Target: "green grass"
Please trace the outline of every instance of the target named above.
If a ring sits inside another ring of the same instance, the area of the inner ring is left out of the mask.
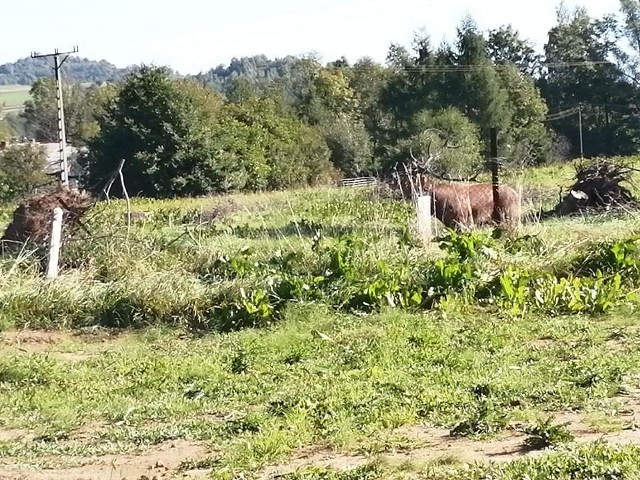
[[[92,455],[135,455],[174,440],[204,444],[209,454],[184,460],[183,470],[202,465],[216,478],[250,478],[272,464],[286,465],[310,449],[364,459],[345,474],[326,467],[290,469],[290,479],[433,478],[586,478],[638,478],[637,447],[587,443],[578,447],[549,416],[573,413],[583,426],[592,420],[608,433],[630,428],[634,421],[623,413],[640,387],[640,332],[636,319],[639,260],[631,236],[640,224],[634,216],[579,218],[525,224],[520,231],[492,240],[488,229],[471,236],[449,237],[449,250],[419,243],[410,222],[413,212],[407,205],[383,199],[366,190],[317,189],[216,198],[163,201],[134,200],[135,210],[151,213],[127,228],[124,202],[99,205],[85,221],[95,237],[65,244],[62,276],[52,283],[42,280],[33,256],[0,258],[0,327],[5,331],[0,360],[0,472],[8,465],[58,469],[89,462]],[[555,451],[503,464],[461,465],[457,458],[425,458],[398,462],[397,452],[430,451],[437,429],[455,433],[454,442],[468,442],[469,448],[518,434],[517,447],[551,445]],[[510,298],[499,286],[505,272],[536,277]],[[598,284],[586,270],[589,258],[595,258],[607,277]],[[630,252],[620,260],[607,262],[615,239]],[[224,215],[210,226],[193,224],[216,209]],[[548,171],[528,174],[549,185]],[[437,301],[431,301],[429,287],[443,289]],[[416,427],[425,433],[421,439],[409,435]],[[563,287],[550,282],[568,278],[573,280]],[[619,287],[611,278],[622,273]]]
[[[0,107],[7,110],[13,110],[22,106],[26,101],[30,99],[30,86],[16,85],[4,85],[0,87]]]

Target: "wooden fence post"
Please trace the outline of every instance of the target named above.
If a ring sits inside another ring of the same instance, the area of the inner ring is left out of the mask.
[[[519,184],[518,187],[518,228],[521,228],[523,223],[522,218],[522,214],[523,210],[522,205],[522,200],[523,188],[522,184]]]
[[[492,174],[492,181],[493,203],[492,218],[497,224],[500,220],[499,203],[499,171],[498,156],[497,133],[497,128],[491,128],[490,133],[490,157],[491,155],[490,163]]]
[[[58,270],[59,254],[61,243],[63,212],[62,208],[56,207],[53,211],[53,218],[49,252],[48,266],[46,274],[46,278],[51,279],[58,277]]]
[[[417,197],[417,224],[420,237],[425,245],[432,240],[432,223],[431,200],[431,195],[421,195]]]

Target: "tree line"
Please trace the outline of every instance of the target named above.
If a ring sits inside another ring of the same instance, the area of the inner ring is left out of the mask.
[[[62,73],[64,78],[72,82],[89,83],[102,83],[122,80],[127,74],[136,69],[136,65],[125,68],[119,68],[105,60],[97,61],[71,55],[62,66]],[[26,57],[14,62],[0,65],[0,85],[31,85],[38,80],[51,77],[52,73],[51,61]]]
[[[434,46],[427,34],[416,35],[410,47],[391,44],[384,65],[364,57],[352,64],[344,58],[324,64],[312,56],[271,60],[264,56],[234,59],[228,67],[220,66],[199,75],[182,77],[165,67],[143,66],[132,70],[120,80],[103,85],[68,84],[65,89],[67,133],[72,143],[89,147],[83,159],[85,185],[98,187],[125,158],[125,174],[133,192],[151,196],[193,195],[244,190],[273,189],[312,184],[338,177],[386,173],[412,155],[429,157],[434,171],[464,176],[479,169],[488,152],[490,128],[499,129],[500,155],[515,167],[574,157],[583,151],[587,157],[637,153],[640,143],[640,0],[621,0],[619,14],[593,18],[584,8],[567,9],[561,6],[542,53],[509,25],[482,32],[471,18],[465,18],[457,25],[455,41]],[[56,139],[55,95],[51,79],[36,80],[20,123],[14,120],[12,125],[41,140]]]

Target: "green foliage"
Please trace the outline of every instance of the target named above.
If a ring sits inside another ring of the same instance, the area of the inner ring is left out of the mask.
[[[525,433],[529,435],[524,444],[529,448],[536,450],[544,449],[550,447],[556,447],[574,440],[574,437],[566,428],[568,424],[555,424],[552,417],[548,417],[543,420],[539,420],[536,424],[525,429]]]
[[[295,119],[279,115],[274,103],[267,99],[255,99],[239,104],[227,104],[216,94],[188,81],[175,80],[165,69],[145,67],[125,80],[116,98],[112,100],[99,120],[99,134],[89,143],[89,154],[85,162],[88,174],[85,183],[101,189],[121,159],[125,159],[124,173],[129,190],[145,196],[156,197],[195,195],[242,190],[303,186],[323,182],[332,174],[327,148],[312,130]]]
[[[576,7],[573,11],[561,10],[556,25],[550,29],[548,41],[545,46],[546,61],[552,64],[556,63],[581,61],[586,58],[597,63],[591,67],[578,69],[552,68],[540,83],[549,108],[563,108],[582,105],[582,119],[583,135],[591,140],[584,145],[586,156],[610,155],[614,152],[629,154],[637,150],[640,136],[636,127],[632,125],[635,114],[633,110],[626,107],[629,98],[637,98],[638,85],[624,69],[634,64],[621,49],[623,45],[619,37],[620,26],[613,15],[596,18],[591,18],[583,7]],[[580,151],[578,116],[572,115],[553,123],[554,130],[570,139],[573,153],[577,155]],[[613,58],[621,59],[617,62],[609,62]]]
[[[99,114],[112,90],[109,86],[101,87],[94,85],[90,87],[86,87],[79,83],[64,83],[63,88],[63,94],[67,140],[73,145],[82,146],[97,133],[97,126],[94,116]],[[55,82],[52,78],[44,78],[36,81],[31,87],[30,94],[32,98],[25,103],[25,109],[22,114],[27,135],[41,142],[57,142],[58,134],[57,101]]]
[[[626,298],[625,290],[621,287],[621,275],[603,276],[600,272],[594,277],[571,276],[559,278],[551,274],[543,274],[535,276],[528,272],[510,268],[501,275],[499,279],[503,298],[500,303],[514,314],[521,314],[531,309],[557,315],[576,313],[584,313],[595,314],[607,312]]]
[[[384,471],[381,467],[374,463],[352,469],[345,472],[332,471],[321,467],[310,467],[302,469],[300,471],[282,476],[283,480],[371,480],[380,478]]]
[[[119,68],[105,60],[97,61],[72,55],[64,62],[62,69],[63,75],[66,81],[99,83],[116,81],[124,77],[133,67]],[[52,74],[50,63],[37,59],[26,57],[11,63],[0,65],[0,85],[31,85],[41,79],[46,78],[51,78]]]
[[[412,151],[415,157],[432,155],[432,159],[429,166],[436,174],[458,176],[472,175],[477,172],[482,165],[482,159],[480,155],[481,145],[478,129],[471,120],[456,108],[447,108],[435,111],[427,110],[417,113],[412,122],[411,132],[414,132],[410,138],[399,141],[397,149],[399,154],[395,159],[403,161],[409,158]]]
[[[227,190],[237,190],[278,189],[313,185],[325,182],[334,174],[329,158],[329,151],[318,133],[308,126],[292,117],[281,115],[274,100],[267,98],[247,101],[241,104],[231,105],[226,108],[232,120],[237,122],[235,131],[225,130],[217,134],[228,140],[228,144],[234,151],[236,170],[232,176],[235,180]]]
[[[116,97],[109,102],[104,115],[99,120],[100,134],[89,142],[89,157],[85,160],[87,172],[86,183],[100,189],[115,170],[122,158],[126,162],[123,170],[129,190],[147,196],[193,195],[216,191],[224,175],[224,166],[214,163],[216,145],[208,136],[208,122],[212,122],[220,103],[214,96],[182,84],[171,78],[165,69],[144,67],[139,72],[132,74],[124,81]]]
[[[47,163],[46,155],[43,149],[29,145],[20,145],[18,146],[12,146],[4,150],[0,151],[0,202],[13,202],[28,194],[32,194],[35,188],[48,182],[45,173],[45,167]]]
[[[534,45],[528,39],[522,39],[518,31],[514,30],[511,25],[506,25],[489,31],[487,38],[487,45],[490,57],[494,63],[502,65],[514,64],[521,72],[529,75],[533,75],[539,71],[541,60],[540,55],[536,54]]]
[[[592,247],[590,251],[575,260],[573,270],[585,275],[597,275],[601,274],[618,275],[626,282],[633,284],[640,278],[640,237],[635,235],[631,237],[613,241],[600,243]]]
[[[552,138],[550,132],[544,122],[548,112],[548,108],[532,77],[519,71],[514,64],[503,64],[497,71],[501,85],[507,94],[507,107],[511,112],[511,119],[509,127],[502,133],[501,144],[506,146],[500,154],[507,157],[513,167],[534,164],[548,163],[551,159]]]
[[[331,161],[336,168],[341,171],[347,176],[356,176],[370,174],[374,173],[374,165],[372,147],[370,138],[363,124],[359,122],[343,118],[339,118],[334,121],[321,125],[319,129],[323,136],[331,153]]]
[[[460,422],[451,429],[450,434],[453,436],[467,436],[486,435],[496,433],[503,429],[508,423],[504,412],[489,399],[482,398],[477,405],[473,405],[471,414],[464,420]]]

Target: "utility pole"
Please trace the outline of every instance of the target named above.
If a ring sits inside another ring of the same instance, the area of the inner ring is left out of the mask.
[[[582,115],[582,104],[580,103],[578,108],[579,122],[579,129],[580,145],[580,149],[581,159],[585,158],[584,157],[583,142],[583,136]]]
[[[61,169],[60,176],[60,184],[64,187],[69,187],[69,172],[66,151],[66,131],[64,115],[63,95],[62,91],[61,68],[64,63],[70,55],[79,51],[77,45],[72,51],[64,52],[59,52],[56,47],[54,53],[46,54],[40,54],[32,51],[31,58],[40,58],[53,57],[54,61],[54,66],[53,66],[56,84],[57,111],[58,119],[58,135],[60,162]]]

